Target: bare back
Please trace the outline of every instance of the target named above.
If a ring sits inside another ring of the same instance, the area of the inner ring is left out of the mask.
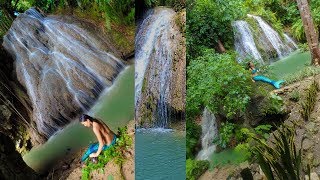
[[[114,137],[114,132],[110,130],[110,129],[106,124],[101,121],[99,122],[93,122],[93,127],[97,129],[100,134],[102,138],[103,143],[107,145],[110,145]]]

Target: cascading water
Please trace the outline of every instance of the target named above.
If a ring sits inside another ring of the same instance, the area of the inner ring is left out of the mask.
[[[170,112],[168,105],[171,98],[170,87],[172,72],[172,63],[173,59],[171,39],[174,30],[172,24],[172,20],[175,14],[175,13],[172,9],[164,8],[158,8],[147,13],[147,17],[143,21],[139,27],[139,30],[136,36],[135,73],[135,94],[136,114],[136,118],[140,117],[140,112],[143,95],[146,99],[150,99],[151,106],[155,105],[149,118],[152,118],[152,122],[155,122],[154,126],[159,127],[166,128],[168,123]]]
[[[253,56],[253,58],[263,63],[262,58],[255,44],[253,36],[251,31],[247,22],[243,21],[236,21],[232,23],[233,28],[235,29],[234,34],[235,32],[235,44],[236,50],[242,57]]]
[[[254,31],[252,31],[252,27],[246,22],[241,20],[233,22],[234,33],[235,43],[235,48],[239,55],[238,58],[239,63],[246,58],[253,58],[261,63],[268,63],[277,59],[283,58],[283,57],[288,55],[298,47],[291,38],[287,35],[283,33],[283,38],[269,25],[264,21],[261,17],[247,14],[248,16],[254,19],[257,24],[258,28]]]
[[[101,92],[112,85],[113,81],[125,65],[121,60],[111,53],[116,54],[113,47],[107,42],[105,37],[99,33],[93,34],[81,27],[83,24],[75,20],[70,23],[61,17],[47,16],[39,12],[35,9],[31,8],[16,18],[7,34],[5,35],[3,45],[7,51],[11,53],[15,60],[16,71],[18,79],[22,85],[26,88],[32,102],[33,110],[33,120],[37,123],[37,128],[41,134],[48,138],[75,118],[80,112],[89,110],[96,100]]]
[[[249,17],[252,16],[258,23],[261,29],[264,33],[269,41],[277,52],[279,58],[281,58],[284,56],[289,54],[293,50],[286,44],[284,44],[279,35],[275,30],[264,21],[263,21],[261,17],[251,15],[249,15]]]
[[[288,43],[288,47],[289,46],[293,49],[298,49],[298,47],[296,43],[285,33],[284,32],[284,35],[285,39],[287,45]]]
[[[214,144],[213,143],[214,139],[218,137],[218,127],[216,119],[214,115],[206,108],[205,109],[203,112],[203,114],[201,122],[202,131],[202,135],[201,139],[202,149],[198,154],[196,157],[196,159],[201,160],[209,160],[211,155],[213,154],[216,149],[216,145]]]

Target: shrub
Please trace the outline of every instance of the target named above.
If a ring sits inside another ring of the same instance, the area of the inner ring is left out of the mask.
[[[257,156],[258,162],[261,168],[266,176],[268,180],[275,179],[279,179],[284,180],[288,179],[297,180],[302,179],[301,173],[302,169],[301,158],[301,147],[297,152],[294,137],[294,130],[287,127],[282,127],[275,136],[275,140],[272,145],[267,144],[264,140],[256,139],[256,142],[259,144],[254,148],[254,152]]]
[[[300,95],[298,91],[296,90],[292,92],[291,91],[289,99],[292,101],[297,102],[299,101],[300,97]]]
[[[298,44],[299,51],[302,53],[305,52],[309,51],[309,47],[307,43],[302,43]]]
[[[235,137],[238,143],[245,143],[254,136],[255,136],[255,134],[247,128],[242,127],[242,128],[237,129],[235,132]]]
[[[245,16],[246,12],[242,0],[219,1],[213,0],[195,0],[188,3],[189,5],[187,11],[187,42],[188,56],[195,57],[197,56],[199,51],[198,47],[205,46],[211,48],[216,48],[218,41],[222,42],[224,46],[228,49],[233,47],[233,30],[231,24],[234,21],[240,19]]]
[[[222,123],[221,126],[220,130],[219,131],[218,143],[217,144],[223,148],[227,148],[233,136],[234,136],[235,124],[227,122],[226,123]]]
[[[254,128],[255,132],[257,135],[266,139],[270,138],[269,137],[269,134],[271,130],[272,126],[267,124],[265,125],[260,125]]]
[[[201,136],[201,126],[197,125],[193,120],[188,117],[186,123],[186,154],[187,158],[194,158],[194,156],[196,153],[196,147],[198,143]]]
[[[208,168],[209,166],[209,162],[207,161],[200,161],[189,159],[187,159],[186,162],[186,179],[189,180],[195,180],[199,178]]]
[[[266,100],[263,105],[262,104],[261,111],[262,115],[271,115],[282,114],[284,109],[283,106],[283,101],[281,97],[274,94],[271,94],[270,96],[266,98]]]
[[[235,54],[226,53],[224,54],[215,54],[212,50],[204,51],[203,55],[190,62],[190,64],[187,68],[187,109],[186,109],[189,115],[199,114],[201,107],[207,106],[211,112],[223,114],[230,119],[236,117],[244,112],[249,101],[252,88],[252,80],[249,72],[241,67],[236,61]]]
[[[310,115],[314,108],[316,102],[317,94],[319,90],[319,85],[315,80],[310,86],[306,93],[306,96],[304,102],[301,103],[302,108],[301,113],[302,116],[305,121],[307,121],[309,119]]]

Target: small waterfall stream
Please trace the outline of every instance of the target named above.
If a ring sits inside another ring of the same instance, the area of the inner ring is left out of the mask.
[[[272,61],[277,60],[284,57],[288,55],[296,49],[297,49],[297,46],[291,38],[287,34],[283,34],[283,39],[279,33],[274,30],[271,26],[264,21],[261,17],[248,14],[248,18],[253,18],[257,24],[258,30],[257,28],[254,32],[248,22],[241,20],[233,22],[232,26],[233,26],[234,30],[235,46],[236,51],[239,52],[238,61],[242,62],[241,61],[246,58],[253,58],[263,64],[265,63],[269,63]]]
[[[201,160],[209,160],[211,155],[213,154],[216,149],[216,145],[214,144],[213,143],[214,139],[218,137],[218,125],[215,117],[206,107],[203,112],[202,118],[201,121],[202,132],[201,141],[202,149],[198,154],[196,157],[196,159]]]
[[[146,17],[141,24],[138,32],[136,36],[135,72],[135,93],[136,117],[140,117],[140,105],[143,97],[151,99],[150,103],[155,105],[149,118],[153,119],[155,123],[155,127],[159,127],[166,128],[168,123],[170,112],[168,105],[171,98],[170,87],[170,80],[172,76],[172,64],[173,58],[171,45],[172,41],[170,37],[173,33],[174,29],[171,23],[175,13],[172,9],[166,8],[157,8],[148,12]]]
[[[262,62],[262,58],[260,54],[260,53],[255,45],[254,39],[251,31],[249,27],[249,24],[245,21],[235,21],[232,25],[235,30],[235,44],[236,50],[239,54],[244,55],[252,55],[255,59],[260,61],[261,62]]]
[[[44,15],[34,8],[31,8],[24,13],[19,15],[13,23],[9,31],[4,37],[3,45],[7,51],[11,53],[15,60],[16,71],[18,79],[22,85],[26,88],[32,102],[33,112],[33,119],[36,123],[38,131],[47,138],[66,125],[70,122],[82,111],[88,111],[104,89],[112,86],[113,81],[126,65],[119,59],[118,59],[113,47],[106,39],[108,39],[97,32],[94,34],[82,27],[84,23],[80,23],[75,19],[70,22],[62,17],[48,16]]]

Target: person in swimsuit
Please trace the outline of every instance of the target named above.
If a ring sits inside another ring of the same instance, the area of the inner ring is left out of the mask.
[[[252,75],[252,79],[254,82],[259,81],[260,81],[271,84],[272,85],[277,89],[279,89],[281,85],[284,81],[282,80],[276,81],[272,80],[267,77],[262,75],[258,75],[257,73],[259,70],[255,68],[254,64],[251,62],[248,63],[249,70],[250,70]]]
[[[84,114],[79,118],[80,123],[84,126],[87,127],[92,127],[92,129],[98,140],[99,141],[90,145],[89,146],[87,150],[84,154],[81,159],[81,162],[83,162],[89,157],[94,158],[99,156],[101,152],[107,149],[108,149],[116,143],[117,138],[114,132],[111,131],[107,125],[103,122],[88,115]]]

